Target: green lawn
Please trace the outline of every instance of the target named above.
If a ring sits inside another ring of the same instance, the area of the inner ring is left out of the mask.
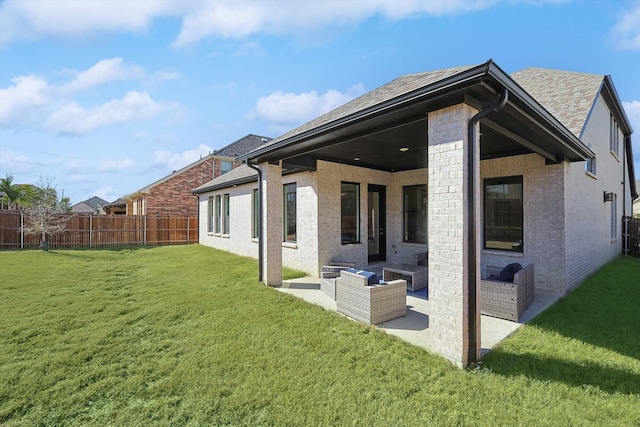
[[[342,425],[383,426],[563,425],[625,426],[640,424],[640,259],[621,258],[608,265],[574,293],[515,334],[487,356],[478,370],[459,370],[441,358],[370,327],[362,325],[257,283],[257,262],[193,244],[189,246],[110,250],[80,250],[0,252],[0,426],[174,425],[265,425],[288,426]]]

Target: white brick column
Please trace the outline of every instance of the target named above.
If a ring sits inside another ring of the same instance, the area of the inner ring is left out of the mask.
[[[465,103],[454,106],[428,114],[428,165],[429,171],[428,190],[429,282],[429,298],[432,304],[429,326],[435,350],[449,359],[458,366],[463,366],[467,363],[469,352],[475,351],[478,358],[480,350],[479,334],[480,326],[480,312],[478,303],[477,310],[477,348],[470,348],[468,329],[469,311],[469,298],[466,286],[469,273],[467,267],[469,244],[468,229],[473,218],[469,218],[467,194],[471,189],[467,188],[468,132],[468,124],[471,117],[478,111]],[[476,212],[480,213],[479,204],[480,196],[476,194]],[[476,183],[479,178],[479,168],[476,168]]]
[[[266,285],[277,286],[282,284],[282,253],[283,231],[283,197],[282,170],[280,165],[274,165],[266,163],[259,164],[262,174],[262,193],[263,197],[262,201],[263,223],[261,242],[263,246],[263,281]]]

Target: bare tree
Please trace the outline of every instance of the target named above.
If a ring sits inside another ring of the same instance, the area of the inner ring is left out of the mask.
[[[52,185],[52,180],[45,180],[41,177],[36,185],[28,192],[23,196],[22,205],[24,209],[25,219],[25,224],[22,230],[27,234],[40,235],[41,241],[40,247],[44,250],[48,250],[48,237],[60,233],[65,230],[67,224],[72,217],[71,215],[67,215],[66,209],[68,202],[64,197],[58,198],[57,190]]]

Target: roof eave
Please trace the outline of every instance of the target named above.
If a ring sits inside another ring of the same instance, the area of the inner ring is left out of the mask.
[[[257,174],[254,175],[240,178],[222,183],[212,185],[204,187],[199,188],[192,190],[192,195],[199,195],[205,193],[222,189],[231,188],[240,185],[242,185],[253,182],[257,182]]]

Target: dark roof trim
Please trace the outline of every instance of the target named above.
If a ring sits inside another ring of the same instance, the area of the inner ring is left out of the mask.
[[[241,185],[254,182],[257,183],[257,173],[250,176],[241,177],[237,179],[216,184],[209,186],[196,189],[192,191],[192,194],[197,195],[213,191],[234,187],[238,185]]]

